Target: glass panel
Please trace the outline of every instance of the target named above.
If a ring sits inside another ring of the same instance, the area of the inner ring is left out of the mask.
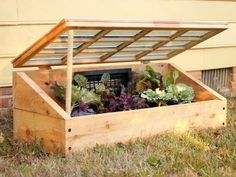
[[[55,53],[57,54],[49,53],[45,53],[41,52],[43,53],[39,53],[35,55],[32,59],[35,58],[41,59],[40,58],[42,59],[47,58],[51,59],[49,58],[61,58],[67,54],[65,53]]]
[[[196,41],[201,39],[201,37],[193,36],[181,36],[179,37],[174,40],[179,41],[190,41],[188,42]]]
[[[151,37],[169,37],[176,33],[178,31],[176,30],[154,30],[149,33],[144,36]]]
[[[201,37],[208,33],[210,31],[200,30],[193,30],[189,31],[182,35],[184,37]]]
[[[115,37],[113,38],[122,37],[132,37],[139,33],[140,32],[142,31],[140,30],[112,30],[111,32],[104,36],[105,37]]]
[[[150,48],[156,44],[160,43],[158,42],[142,42],[136,41],[138,42],[135,42],[128,46],[127,48],[132,48],[139,47]]]
[[[164,45],[166,47],[176,47],[181,46],[179,47],[187,45],[189,42],[190,41],[171,41]]]
[[[91,48],[115,48],[124,42],[97,42],[88,47]]]
[[[96,34],[100,32],[100,30],[91,30],[85,29],[87,30],[74,30],[74,38],[93,38]],[[66,39],[64,38],[68,39],[68,35],[67,32],[63,33],[59,38],[63,38]]]
[[[68,47],[67,38],[64,39],[56,38],[53,42],[46,46],[45,48],[51,48],[55,47],[56,48],[61,48],[59,47],[63,48],[67,48]],[[77,42],[72,46],[77,47],[79,46],[84,43],[82,42]]]
[[[96,63],[102,61],[99,59],[101,58],[95,55],[94,56],[90,55],[91,56],[78,56],[77,58],[77,56],[73,58],[74,63]]]
[[[157,36],[159,37],[153,36],[146,36],[141,38],[140,37],[139,41],[152,42],[153,42],[168,41],[170,38],[166,36]]]
[[[108,59],[104,61],[107,62],[123,62],[132,61],[136,60],[132,57],[110,57],[112,58],[108,58]]]
[[[120,52],[116,54],[111,57],[112,58],[133,58],[138,54],[141,52]]]
[[[27,61],[24,65],[24,66],[31,65],[37,65],[35,66],[40,65],[45,65],[43,64],[48,65],[56,65],[61,64],[61,57],[55,57],[51,56],[53,57],[42,57],[44,58],[38,57],[34,57]]]
[[[156,57],[161,56],[166,56],[173,52],[174,52],[174,50],[164,51],[157,51],[159,50],[152,52],[145,56],[152,57],[150,56],[154,57],[158,56]]]
[[[99,58],[107,53],[80,53],[74,57],[78,59],[82,59],[89,58],[87,59],[95,58]]]

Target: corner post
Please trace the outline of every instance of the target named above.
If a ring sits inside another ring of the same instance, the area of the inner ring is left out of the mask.
[[[67,74],[66,83],[66,111],[69,117],[71,113],[71,112],[72,90],[72,76],[73,60],[73,44],[74,32],[73,30],[69,30],[68,33],[68,40],[67,57],[67,72],[66,76]]]

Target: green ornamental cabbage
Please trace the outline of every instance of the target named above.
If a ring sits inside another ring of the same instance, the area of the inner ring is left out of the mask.
[[[193,99],[195,95],[194,94],[193,88],[183,83],[179,83],[175,85],[172,84],[170,85],[166,88],[166,92],[170,94],[174,94],[173,95],[179,104],[180,103],[190,103]]]

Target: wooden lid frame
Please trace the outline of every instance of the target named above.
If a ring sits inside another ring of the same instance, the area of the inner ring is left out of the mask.
[[[219,33],[227,28],[227,24],[224,22],[189,22],[167,21],[149,21],[127,20],[108,20],[86,19],[64,19],[45,35],[12,61],[14,68],[25,67],[33,67],[66,65],[67,61],[68,43],[68,36],[67,32],[73,30],[73,64],[88,64],[103,63],[122,62],[152,61],[159,60],[166,60],[182,52]]]

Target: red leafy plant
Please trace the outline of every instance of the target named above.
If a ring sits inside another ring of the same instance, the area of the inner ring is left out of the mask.
[[[113,112],[122,111],[133,110],[137,109],[148,108],[148,104],[147,104],[145,99],[141,98],[139,95],[135,95],[129,96],[127,94],[123,93],[122,92],[120,96],[116,96],[113,94],[107,96],[102,98],[102,101],[104,106],[105,112]]]

